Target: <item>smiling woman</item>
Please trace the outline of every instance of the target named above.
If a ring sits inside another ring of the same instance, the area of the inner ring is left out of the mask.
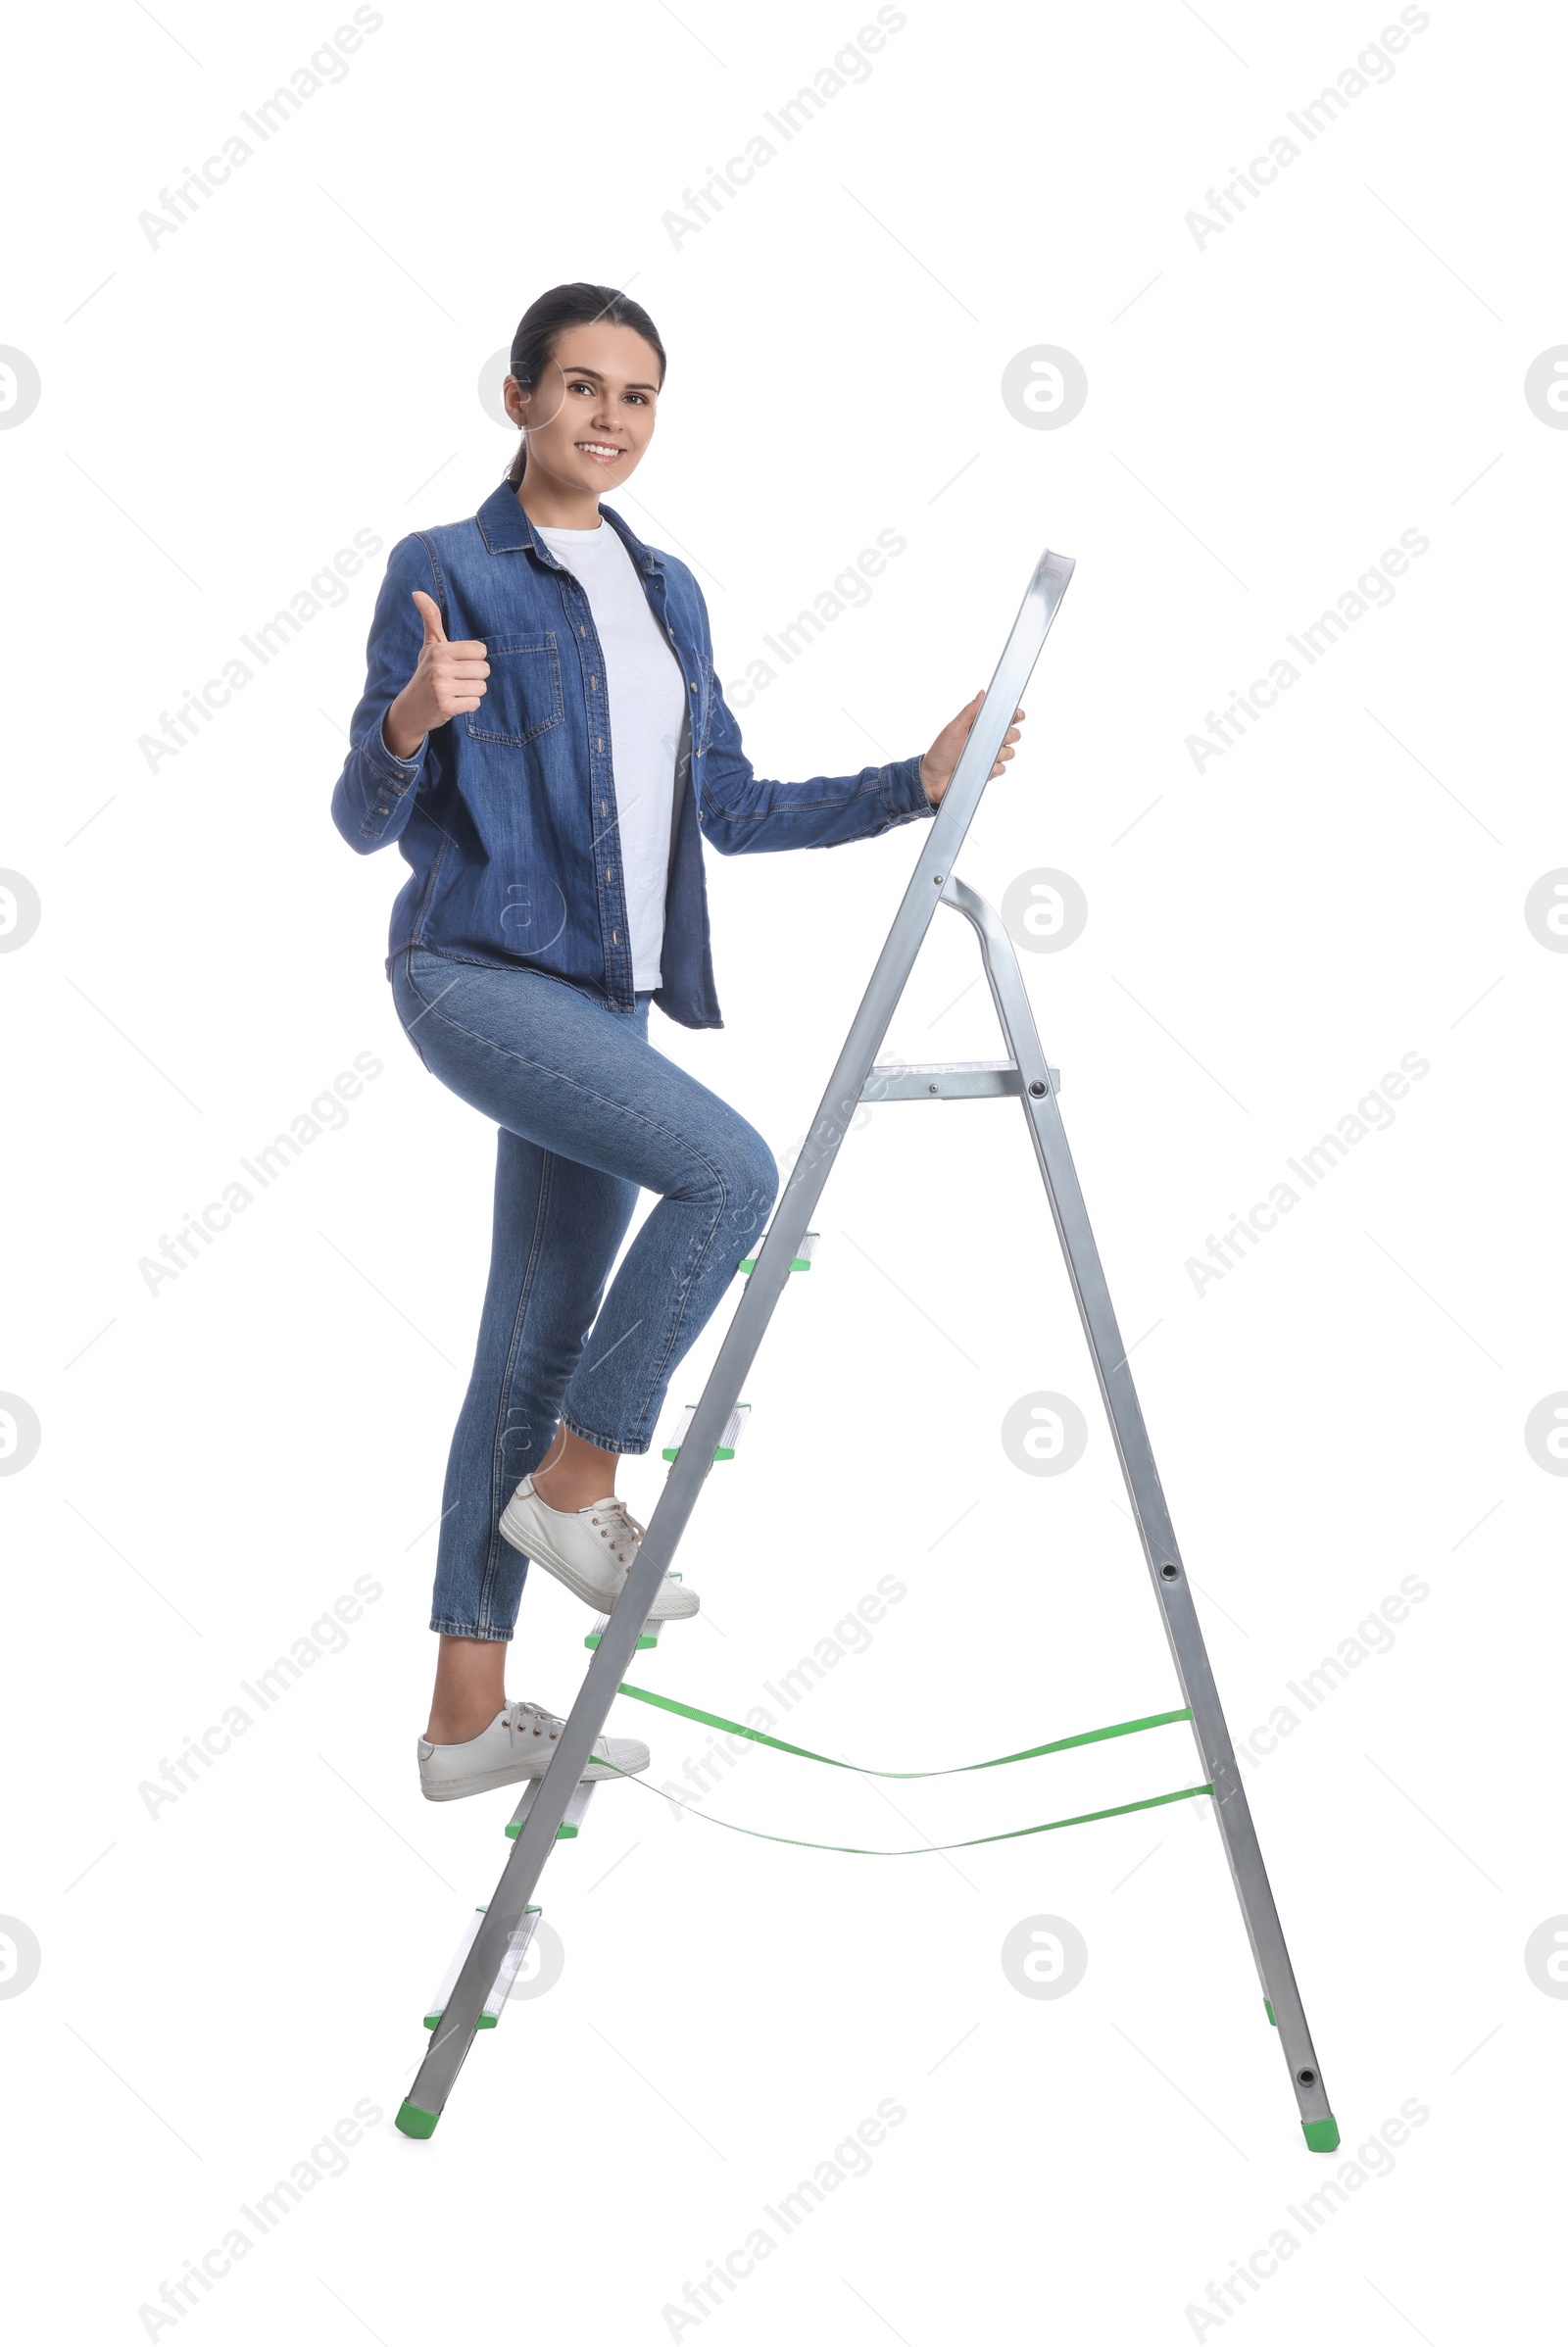
[[[923,753],[849,774],[786,783],[757,778],[715,674],[707,604],[688,566],[643,544],[601,493],[630,477],[651,444],[667,362],[648,314],[615,288],[573,282],[536,300],[515,332],[504,398],[523,436],[513,471],[466,520],[411,534],[392,548],[369,637],[368,677],[332,807],[339,831],[362,855],[397,841],[412,873],[393,909],[388,968],[398,1015],[424,1067],[499,1128],[492,1258],[472,1371],[448,1460],[431,1624],[441,1640],[433,1703],[417,1759],[425,1797],[445,1801],[545,1773],[562,1722],[541,1704],[506,1700],[504,1667],[529,1558],[597,1611],[611,1610],[644,1533],[613,1489],[620,1454],[647,1452],[671,1375],[754,1249],[779,1189],[774,1154],[749,1121],[648,1043],[651,1004],[687,1028],[718,1027],[702,856],[843,845],[934,813],[982,702],[977,693]],[[588,1779],[646,1769],[646,1745],[600,1737]],[[666,1576],[651,1619],[691,1617],[700,1607],[690,1584]],[[659,1198],[614,1274],[610,1274],[643,1189]],[[992,771],[1013,757],[1014,724]]]
[[[508,413],[524,433],[509,476],[514,487],[523,481],[531,447],[537,454],[536,473],[575,474],[595,500],[606,482],[619,482],[635,468],[652,437],[666,363],[664,348],[646,311],[626,297],[603,288],[557,287],[534,303],[520,321],[512,346],[511,372],[503,391]],[[612,390],[600,368],[581,362],[588,338],[601,328],[619,328],[630,340],[615,346],[631,372]],[[556,361],[556,344],[572,326],[571,348],[578,361],[565,371]],[[583,293],[604,298],[591,317],[584,319]],[[640,368],[634,343],[641,343],[644,364]]]

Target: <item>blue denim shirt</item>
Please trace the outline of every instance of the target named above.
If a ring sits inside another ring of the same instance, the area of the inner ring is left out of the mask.
[[[412,871],[392,909],[389,960],[409,944],[486,966],[538,968],[604,996],[616,1010],[635,1009],[603,655],[584,589],[538,536],[511,482],[503,481],[469,519],[407,535],[392,548],[369,632],[367,686],[351,722],[351,749],[332,798],[334,823],[362,855],[397,842]],[[712,970],[702,839],[726,855],[829,846],[872,836],[932,811],[915,756],[847,776],[789,783],[757,779],[714,670],[708,611],[695,577],[681,562],[644,546],[616,512],[599,509],[625,544],[690,690],[679,756],[659,1006],[686,1027],[722,1027]],[[480,706],[431,732],[413,758],[396,758],[383,741],[383,716],[416,668],[423,634],[414,588],[436,601],[448,638],[483,641],[490,672]]]

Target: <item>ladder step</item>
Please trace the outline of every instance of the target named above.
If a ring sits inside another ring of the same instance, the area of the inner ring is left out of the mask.
[[[752,1405],[742,1402],[736,1404],[725,1427],[721,1442],[713,1452],[714,1461],[734,1458],[736,1444],[750,1415]],[[678,1454],[681,1442],[695,1415],[696,1405],[687,1404],[676,1428],[672,1444],[662,1449],[662,1456],[667,1461],[674,1461]]]
[[[1017,1097],[1025,1091],[1022,1075],[1013,1059],[983,1061],[955,1061],[924,1063],[882,1062],[872,1067],[859,1097],[863,1103],[906,1100]],[[1060,1070],[1049,1067],[1047,1072],[1054,1094],[1060,1091]]]
[[[789,1267],[791,1273],[804,1271],[811,1268],[811,1259],[819,1233],[809,1230],[804,1235],[799,1251],[792,1260]],[[752,1255],[742,1260],[738,1267],[741,1274],[749,1274],[755,1267],[758,1256]]]
[[[542,1909],[536,1905],[527,1908],[510,1942],[476,2028],[494,2028],[524,1959]],[[474,1911],[436,1995],[424,2017],[424,2028],[435,2030],[475,1937],[486,1910],[482,1905]]]
[[[653,1622],[646,1625],[637,1641],[637,1651],[643,1651],[657,1646],[662,1623]],[[609,1621],[609,1616],[602,1616],[597,1619],[593,1628],[584,1638],[584,1646],[590,1650],[597,1649]]]
[[[637,1651],[657,1646],[663,1623],[658,1619],[645,1624],[637,1642]],[[601,1615],[584,1638],[585,1648],[596,1649],[611,1618],[607,1615]],[[666,1575],[666,1579],[679,1582],[684,1576],[676,1569]]]
[[[578,1783],[571,1796],[556,1836],[557,1840],[576,1837],[585,1818],[597,1780]],[[514,1815],[505,1828],[507,1838],[516,1838],[531,1810],[540,1779],[528,1784]]]

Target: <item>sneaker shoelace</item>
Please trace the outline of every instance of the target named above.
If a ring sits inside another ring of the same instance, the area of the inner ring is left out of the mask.
[[[623,1571],[628,1571],[646,1528],[630,1512],[625,1501],[615,1496],[601,1503],[591,1514],[590,1520]]]
[[[507,1706],[508,1725],[514,1734],[556,1739],[563,1723],[540,1706],[525,1700],[515,1700]]]
[[[527,1700],[515,1700],[507,1705],[508,1724],[514,1734],[556,1741],[564,1723],[542,1707]],[[594,1756],[602,1758],[610,1751],[608,1737],[601,1736],[595,1740]]]

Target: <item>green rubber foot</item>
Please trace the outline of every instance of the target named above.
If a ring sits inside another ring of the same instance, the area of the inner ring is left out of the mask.
[[[1308,2149],[1316,2153],[1331,2153],[1339,2147],[1341,2139],[1336,2120],[1330,2116],[1325,2119],[1302,2123],[1302,2129]]]
[[[1264,1998],[1264,2007],[1270,2026],[1277,2026],[1272,2007],[1271,2001]]]
[[[399,2130],[416,2139],[426,2139],[434,2132],[439,2114],[427,2112],[405,2099],[397,2115],[395,2125]]]

